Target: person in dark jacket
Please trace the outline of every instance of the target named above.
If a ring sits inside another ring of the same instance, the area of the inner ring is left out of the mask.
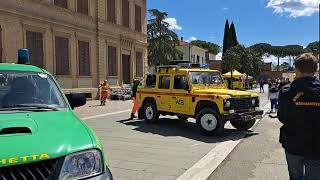
[[[280,142],[285,150],[286,157],[290,178],[292,180],[320,180],[320,81],[315,78],[314,76],[317,69],[317,59],[310,53],[300,55],[295,62],[297,78],[290,84],[286,85],[280,90],[279,97],[279,103],[278,118],[283,125],[280,130]]]
[[[264,80],[262,79],[261,78],[259,83],[260,89],[260,93],[262,93],[263,92],[264,94]]]
[[[135,114],[138,110],[139,109],[139,105],[136,100],[136,96],[137,90],[140,84],[140,81],[137,79],[135,79],[132,86],[132,93],[133,107],[131,113],[131,118],[130,116],[129,120],[134,120],[132,119],[136,118]]]

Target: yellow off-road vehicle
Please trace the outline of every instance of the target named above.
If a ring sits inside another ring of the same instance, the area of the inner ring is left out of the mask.
[[[136,98],[140,106],[138,113],[138,117],[152,123],[158,121],[160,115],[169,115],[176,116],[182,120],[187,120],[187,118],[195,118],[201,129],[205,134],[210,135],[214,134],[217,135],[223,132],[225,123],[229,120],[236,129],[243,130],[249,130],[255,123],[257,118],[261,118],[263,112],[259,107],[259,98],[257,94],[244,91],[228,90],[223,80],[219,71],[211,70],[203,68],[186,67],[181,65],[175,66],[167,66],[157,67],[157,72],[153,75],[148,75],[145,81],[138,89]]]

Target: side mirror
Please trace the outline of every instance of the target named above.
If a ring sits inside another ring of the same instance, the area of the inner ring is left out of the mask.
[[[79,107],[82,106],[86,104],[86,94],[84,93],[72,93],[70,94],[66,94],[66,96],[71,107],[73,110],[75,107]]]

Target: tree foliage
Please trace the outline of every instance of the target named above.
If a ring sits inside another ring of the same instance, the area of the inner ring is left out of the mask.
[[[231,26],[230,27],[230,43],[231,47],[237,46],[239,44],[237,38],[235,27],[234,23],[232,22]]]
[[[231,46],[230,35],[230,29],[228,20],[226,20],[224,31],[224,35],[223,46],[223,55],[226,53],[227,49]]]
[[[305,51],[307,52],[310,52],[314,54],[320,54],[320,41],[316,41],[311,43],[306,47]]]
[[[219,45],[213,43],[200,40],[197,40],[193,41],[190,43],[196,46],[200,47],[204,49],[206,49],[211,53],[215,55],[217,55],[220,51],[220,46],[217,46]]]
[[[254,45],[253,45],[249,47],[249,48],[260,56],[265,56],[265,55],[269,56],[270,55],[271,47],[273,47],[269,44],[265,43],[259,43]]]
[[[180,51],[175,48],[176,44],[178,44],[179,40],[177,34],[173,31],[169,29],[169,25],[168,23],[164,21],[168,15],[167,13],[160,11],[156,9],[152,9],[148,11],[150,13],[151,17],[152,18],[148,20],[147,30],[148,50],[148,62],[149,66],[162,65],[167,64],[171,60],[177,59],[181,53]]]
[[[222,67],[228,71],[238,70],[243,73],[256,77],[259,75],[263,65],[262,57],[260,56],[249,48],[245,48],[242,44],[237,46],[233,47],[226,51],[225,56],[223,56]]]

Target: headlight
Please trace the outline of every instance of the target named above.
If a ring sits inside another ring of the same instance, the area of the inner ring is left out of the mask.
[[[231,103],[228,99],[225,103],[225,105],[228,109],[231,105]]]
[[[256,104],[256,100],[254,99],[252,99],[252,105],[255,105]]]
[[[65,159],[61,170],[59,179],[77,179],[86,178],[97,175],[103,172],[103,162],[101,153],[97,150],[87,150],[89,151],[85,151],[72,154],[68,155]]]

